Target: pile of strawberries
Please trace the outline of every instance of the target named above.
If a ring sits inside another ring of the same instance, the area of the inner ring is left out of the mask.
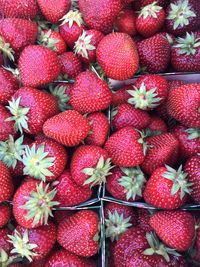
[[[36,266],[45,267],[73,266],[78,267],[97,267],[98,252],[104,239],[103,227],[105,222],[105,237],[112,239],[108,243],[110,255],[106,264],[110,267],[167,267],[193,266],[185,258],[200,263],[200,228],[199,213],[178,210],[185,205],[193,203],[200,204],[200,84],[173,80],[169,81],[159,73],[171,71],[188,72],[200,72],[200,2],[196,0],[138,0],[0,0],[0,267]],[[118,203],[123,201],[133,205],[138,200],[163,211],[150,213],[146,210],[110,203],[105,206],[104,216],[100,216],[94,206],[80,208],[79,204],[86,205],[89,200],[97,198],[97,192],[104,184],[109,195]],[[133,78],[135,74],[140,74],[134,83],[115,91],[111,86],[112,80],[123,81]]]

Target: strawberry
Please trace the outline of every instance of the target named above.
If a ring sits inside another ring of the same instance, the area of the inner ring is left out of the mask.
[[[100,112],[96,112],[94,113],[89,113],[91,114],[87,115],[87,118],[90,124],[90,132],[88,136],[85,140],[85,144],[91,145],[102,146],[103,146],[107,138],[109,131],[109,124],[108,119],[104,113]]]
[[[39,183],[37,180],[29,179],[23,182],[19,187],[15,193],[13,200],[13,213],[16,220],[19,224],[24,227],[29,229],[38,227],[47,224],[49,216],[53,216],[52,213],[52,208],[59,203],[54,200],[56,194],[56,190],[54,188],[52,191],[49,189],[49,185],[42,182]]]
[[[200,260],[200,228],[198,227],[196,231],[196,237],[194,247],[194,251],[193,249],[192,254],[193,252],[195,253],[191,255],[192,259],[197,262],[199,262]]]
[[[121,129],[111,135],[107,141],[105,145],[105,149],[107,150],[110,157],[111,157],[112,163],[121,167],[132,167],[136,166],[140,164],[144,161],[144,155],[143,146],[140,142],[141,137],[138,131],[137,131],[133,128],[129,126]]]
[[[86,71],[79,74],[76,79],[75,83],[71,91],[71,97],[70,102],[73,108],[81,113],[89,113],[97,111],[100,111],[105,109],[108,108],[111,102],[112,94],[106,82],[100,79],[95,73],[90,71]]]
[[[0,228],[0,249],[1,247],[0,251],[3,250],[8,253],[9,253],[12,247],[10,243],[9,244],[7,235],[10,234],[10,230],[9,230],[6,228]],[[0,262],[1,264],[1,260]]]
[[[31,262],[33,259],[36,260],[44,258],[47,256],[53,247],[56,241],[56,226],[51,222],[47,225],[41,226],[35,229],[27,229],[23,227],[18,225],[13,232],[12,235],[8,235],[9,239],[9,241],[12,245],[13,248],[12,248],[11,252],[19,257],[26,258]],[[23,245],[23,250],[22,248]]]
[[[8,121],[14,121],[15,130],[18,131],[18,129],[21,133],[24,131],[30,134],[38,134],[42,132],[42,128],[45,121],[59,112],[58,105],[55,97],[47,93],[37,89],[30,87],[22,87],[14,94],[11,101],[9,101],[9,106],[7,106],[8,110],[10,111],[11,115]]]
[[[159,32],[162,27],[163,27],[165,19],[165,12],[163,8],[156,3],[158,2],[154,2],[150,4],[143,7],[140,11],[136,20],[136,28],[138,32],[138,33],[147,38],[148,37],[152,36],[156,33]]]
[[[160,117],[154,115],[150,117],[152,118],[151,119],[150,123],[145,131],[147,132],[149,136],[158,135],[162,134],[167,133],[168,130],[167,127],[166,123],[161,119],[160,118]]]
[[[67,146],[75,146],[81,143],[87,136],[89,132],[90,128],[90,126],[88,120],[83,116],[81,114],[74,110],[70,110],[61,113],[51,118],[46,121],[43,127],[43,131],[46,136],[50,138],[52,138],[57,141],[57,142]]]
[[[190,186],[191,188],[191,183],[188,182],[187,173],[182,171],[182,166],[180,166],[178,170],[176,170],[166,165],[165,167],[160,167],[155,170],[148,181],[145,188],[144,193],[144,198],[147,203],[152,205],[158,208],[167,209],[175,209],[180,207],[185,204],[188,195],[191,191]]]
[[[193,32],[189,33],[187,32],[185,37],[181,38],[181,37],[177,38],[177,42],[173,45],[172,49],[171,58],[171,63],[175,71],[187,72],[191,71],[192,72],[196,72],[200,71],[200,66],[199,68],[200,62],[200,39],[197,33]]]
[[[156,2],[153,0],[139,0],[134,2],[134,6],[136,9],[137,10],[141,9],[143,7],[153,3],[154,2]],[[165,7],[166,6],[169,4],[170,0],[158,0],[156,1],[159,6]]]
[[[3,68],[0,67],[0,104],[4,105],[8,103],[8,102],[11,98],[14,93],[16,92],[19,87],[19,83],[17,79],[7,70]]]
[[[21,77],[22,83],[25,86],[30,86],[35,87],[43,85],[54,81],[58,76],[60,72],[60,66],[58,58],[55,52],[50,49],[49,48],[37,45],[30,45],[25,48],[21,54],[19,60],[19,69]]]
[[[0,140],[3,141],[7,140],[9,136],[9,135],[13,135],[15,134],[14,123],[13,121],[8,121],[8,120],[10,116],[10,114],[4,106],[0,105]]]
[[[112,27],[115,19],[122,7],[121,2],[121,0],[104,0],[103,2],[94,0],[79,0],[78,4],[81,12],[83,15],[84,20],[89,28],[97,30],[106,34],[112,31]]]
[[[115,91],[112,91],[113,95],[112,99],[112,103],[110,103],[114,106],[116,106],[127,103],[127,102],[130,97],[129,93],[126,91],[129,90],[132,88],[132,85],[127,85],[129,86],[125,86]]]
[[[93,260],[85,258],[80,257],[69,252],[63,249],[53,253],[47,261],[45,265],[45,267],[49,267],[56,266],[60,264],[61,264],[64,266],[68,266],[87,267],[96,267],[96,263]]]
[[[65,170],[62,174],[53,184],[54,185],[55,183],[55,188],[57,192],[56,196],[56,200],[60,203],[60,206],[74,206],[82,203],[90,199],[92,192],[90,188],[87,188],[79,186],[73,180],[69,170]]]
[[[111,114],[112,122],[112,127],[116,130],[118,130],[124,127],[129,126],[133,127],[139,130],[141,130],[145,128],[149,125],[150,121],[150,117],[148,113],[147,112],[136,108],[129,104],[121,104],[112,110]]]
[[[71,5],[71,1],[69,0],[57,0],[55,6],[55,2],[52,0],[37,0],[39,6],[42,13],[47,20],[52,23],[59,23],[59,21],[69,10]]]
[[[200,175],[199,171],[200,167],[200,156],[197,155],[192,157],[187,161],[185,166],[184,169],[188,174],[188,180],[191,184],[191,190],[192,188],[191,195],[191,196],[195,203],[199,204],[200,202],[200,185],[199,187]]]
[[[153,229],[152,228],[150,225],[150,215],[151,215],[149,211],[149,210],[141,208],[139,208],[138,211],[138,226],[142,229],[147,232],[152,232]]]
[[[5,201],[9,200],[13,193],[13,187],[12,178],[10,174],[9,169],[4,165],[2,161],[0,161],[0,178],[1,176],[0,183],[0,203]]]
[[[174,89],[169,92],[169,94],[167,102],[167,107],[169,115],[170,115],[184,125],[188,127],[200,128],[200,124],[200,85],[198,84],[192,83],[190,84],[184,85]]]
[[[145,67],[148,72],[152,73],[156,73],[163,72],[167,69],[170,59],[171,46],[165,37],[164,37],[160,34],[156,34],[156,35],[141,41],[137,43],[138,52],[140,60],[141,67]]]
[[[75,255],[87,257],[95,255],[97,253],[99,245],[98,242],[98,224],[99,220],[98,216],[94,211],[88,210],[78,211],[75,215],[71,216],[58,226],[58,235],[57,239],[60,245],[67,250],[75,254]]]
[[[10,220],[11,214],[9,206],[7,204],[1,203],[0,206],[0,228],[4,227],[8,222]]]
[[[60,55],[59,58],[61,65],[61,73],[69,78],[76,78],[82,71],[82,64],[78,57],[72,52],[65,52]]]
[[[62,222],[66,219],[70,219],[68,218],[72,215],[74,215],[75,211],[71,210],[55,210],[54,213],[54,218],[57,224],[63,223]],[[59,192],[58,193],[59,195]]]
[[[139,59],[136,46],[134,42],[128,34],[122,33],[111,33],[103,38],[99,44],[97,48],[97,60],[100,66],[108,77],[117,80],[125,80],[130,78],[137,72]],[[109,57],[107,56],[109,53]]]
[[[126,33],[132,36],[136,35],[137,32],[136,27],[136,15],[134,11],[130,9],[123,9],[119,14],[115,20],[114,25],[116,31]]]
[[[133,202],[138,200],[142,198],[144,188],[146,180],[144,174],[141,170],[139,166],[132,168],[122,168],[116,167],[112,170],[112,174],[107,177],[106,189],[113,197],[121,200]]]
[[[188,212],[184,211],[160,211],[153,215],[150,220],[150,224],[156,232],[161,240],[166,244],[172,248],[177,250],[178,251],[185,251],[190,248],[191,245],[195,234],[195,224],[193,216]]]

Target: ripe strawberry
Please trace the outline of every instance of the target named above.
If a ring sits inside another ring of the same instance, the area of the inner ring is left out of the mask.
[[[7,204],[1,203],[0,206],[0,228],[4,227],[8,222],[10,220],[11,214],[9,206]]]
[[[9,253],[12,247],[11,245],[8,241],[8,236],[6,235],[10,234],[10,230],[9,230],[6,228],[0,228],[0,248],[6,252]],[[1,260],[0,262],[1,264]]]
[[[108,77],[117,80],[125,80],[130,78],[137,72],[139,60],[136,45],[128,34],[122,33],[111,33],[103,38],[99,44],[97,48],[97,60],[99,64],[105,73]],[[107,56],[109,53],[109,57]]]
[[[79,74],[76,79],[75,83],[71,91],[71,97],[70,102],[73,108],[81,113],[89,113],[102,110],[108,108],[111,102],[112,95],[111,91],[106,82],[100,79],[95,73],[90,71],[86,71]]]
[[[188,212],[184,211],[160,211],[153,215],[150,220],[150,224],[156,232],[161,240],[170,247],[179,251],[185,251],[189,249],[192,244],[193,239],[195,234],[195,224],[193,216]]]
[[[99,220],[98,216],[94,211],[88,210],[78,211],[75,215],[70,216],[69,220],[67,219],[62,223],[58,227],[58,235],[57,239],[60,245],[67,250],[75,254],[75,255],[87,257],[95,255],[97,253],[99,245],[98,242],[98,226]]]
[[[140,142],[141,137],[139,133],[134,128],[130,127],[124,127],[111,135],[107,141],[105,145],[105,149],[107,150],[109,155],[111,158],[113,164],[123,167],[132,167],[136,166],[140,164],[144,161],[144,155],[143,146]]]
[[[61,73],[69,78],[76,78],[82,71],[82,64],[78,57],[72,52],[65,52],[59,56],[59,58],[61,65]]]
[[[191,195],[191,196],[195,203],[199,204],[200,202],[200,188],[199,184],[200,179],[200,175],[199,171],[200,167],[200,156],[197,155],[192,157],[187,161],[185,166],[184,169],[188,174],[188,180],[191,184],[191,190],[192,188]]]
[[[147,152],[144,160],[141,166],[142,170],[146,173],[150,175],[154,172],[153,171],[162,166],[166,164],[172,166],[176,164],[179,154],[179,143],[178,141],[173,134],[169,133],[159,135],[146,138],[147,148]]]
[[[187,173],[182,172],[182,166],[180,166],[178,170],[173,169],[166,165],[166,167],[160,167],[155,170],[148,181],[145,188],[144,192],[144,196],[145,202],[154,206],[158,208],[167,209],[175,209],[180,207],[185,204],[188,195],[191,191],[190,186],[191,188],[191,183],[188,182]]]
[[[139,0],[134,2],[134,6],[136,9],[137,10],[141,9],[143,7],[153,3],[154,2],[156,2],[153,0]],[[166,6],[169,4],[170,0],[158,0],[156,1],[159,6],[165,7]]]
[[[146,38],[152,36],[156,33],[159,32],[162,27],[163,27],[165,19],[165,13],[164,9],[157,4],[157,2],[154,2],[150,4],[143,7],[140,11],[136,20],[136,28],[139,33],[140,34]]]
[[[15,218],[19,225],[29,229],[38,227],[44,225],[48,224],[48,220],[49,216],[53,216],[52,213],[52,208],[59,203],[54,200],[56,194],[56,190],[54,188],[52,191],[49,189],[49,185],[32,179],[28,179],[28,180],[23,182],[19,187],[15,193],[13,200],[13,213]]]
[[[161,119],[160,118],[160,117],[153,115],[151,117],[150,123],[145,131],[146,131],[149,136],[158,135],[162,134],[167,133],[168,130],[167,127],[166,123]]]
[[[94,0],[79,0],[78,4],[81,12],[83,15],[84,20],[89,28],[97,30],[106,34],[112,31],[113,24],[116,17],[120,11],[122,7],[121,2],[121,0],[104,0],[103,2]]]
[[[90,124],[90,131],[88,136],[85,140],[85,144],[92,145],[101,146],[99,147],[103,146],[107,138],[109,131],[109,124],[107,116],[104,113],[100,112],[97,112],[93,113],[89,113],[91,114],[87,115],[87,118]]]
[[[170,115],[184,125],[188,127],[200,128],[200,114],[199,110],[200,104],[200,86],[199,84],[191,83],[193,84],[189,84],[181,86],[170,91],[169,94],[167,102],[167,106],[169,115]]]
[[[144,174],[141,170],[139,166],[132,168],[122,168],[116,167],[112,170],[112,174],[107,177],[106,188],[107,190],[113,197],[121,200],[133,202],[138,200],[142,198],[144,188],[146,180]]]
[[[127,90],[131,90],[132,86],[133,85],[127,85],[129,86],[125,86],[115,91],[112,91],[113,94],[112,99],[112,103],[110,103],[114,106],[116,106],[127,103],[127,102],[130,97],[129,92],[128,94]]]
[[[11,98],[14,93],[16,92],[19,87],[19,83],[17,79],[7,70],[3,68],[0,67],[0,104],[4,105],[8,103],[8,102]]]
[[[3,141],[7,140],[9,136],[9,135],[13,135],[15,134],[14,123],[13,121],[7,121],[10,116],[10,114],[6,109],[4,106],[0,105],[0,140]]]
[[[114,25],[116,31],[125,33],[130,35],[131,36],[137,35],[135,34],[137,33],[136,26],[136,15],[134,11],[130,9],[123,9],[119,14],[115,20]]]
[[[75,146],[79,144],[87,137],[88,133],[89,133],[90,127],[88,120],[83,116],[81,114],[74,110],[69,110],[64,112],[63,112],[51,118],[46,121],[43,127],[43,131],[44,133],[47,137],[55,139],[57,142],[67,146]]]
[[[54,213],[54,218],[57,224],[58,224],[62,223],[65,219],[69,219],[72,214],[73,216],[76,211],[70,210],[55,210]],[[59,192],[58,193],[59,195]]]
[[[15,130],[18,131],[18,129],[21,133],[24,131],[30,134],[38,134],[42,132],[42,128],[45,121],[59,112],[58,105],[55,97],[47,93],[37,89],[30,87],[22,87],[14,94],[11,101],[9,101],[9,106],[7,107],[11,114],[9,121],[14,121]]]
[[[60,66],[58,58],[55,52],[54,52],[50,49],[49,48],[37,45],[30,45],[25,48],[21,54],[19,60],[19,69],[21,77],[22,83],[25,86],[30,86],[35,87],[43,85],[54,81],[58,76],[60,72]]]
[[[152,232],[153,229],[152,228],[150,225],[150,215],[151,215],[149,211],[149,210],[141,208],[139,208],[138,211],[138,226],[142,229],[147,232]]]
[[[0,178],[1,176],[0,183],[0,203],[5,201],[9,200],[13,193],[13,187],[12,178],[10,174],[9,169],[4,165],[2,161],[0,161]]]
[[[12,235],[8,235],[9,239],[9,241],[12,245],[12,249],[11,253],[20,257],[28,259],[31,262],[34,258],[34,260],[38,260],[46,257],[49,253],[53,247],[56,241],[56,226],[51,222],[47,225],[41,226],[35,229],[27,229],[23,227],[18,225],[13,232]],[[23,250],[22,248],[23,245]]]
[[[164,38],[161,34],[157,34],[145,40],[144,40],[137,43],[138,52],[140,60],[141,67],[145,67],[147,72],[154,73],[158,73],[163,72],[167,69],[170,59],[171,46],[165,37]]]
[[[54,185],[55,183],[55,188],[57,192],[56,196],[56,200],[61,204],[58,205],[63,206],[74,206],[82,203],[86,201],[91,198],[92,192],[90,188],[88,188],[82,187],[76,184],[72,178],[72,177],[69,170],[65,170],[62,174],[53,184]]]
[[[192,251],[192,255],[191,256],[194,261],[199,262],[200,260],[200,228],[198,227],[196,231],[196,237],[195,241],[194,248]]]
[[[69,0],[57,0],[55,6],[55,2],[52,0],[37,0],[39,6],[42,13],[47,20],[52,23],[59,23],[59,21],[69,10],[71,5],[71,1]]]

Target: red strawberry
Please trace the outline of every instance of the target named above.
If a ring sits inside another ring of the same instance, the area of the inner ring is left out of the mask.
[[[72,52],[66,52],[62,54],[59,57],[61,65],[61,73],[69,78],[76,78],[82,71],[82,66],[81,62],[76,55]]]
[[[52,216],[52,210],[53,206],[60,204],[54,200],[56,193],[55,189],[51,191],[49,188],[49,185],[42,182],[39,183],[37,180],[29,179],[23,182],[19,187],[16,192],[13,199],[13,213],[16,220],[19,224],[24,227],[29,229],[38,227],[44,225],[48,224],[48,217]]]
[[[161,240],[170,247],[179,251],[185,251],[189,249],[192,244],[195,232],[195,224],[193,216],[188,212],[184,211],[160,211],[153,215],[150,220],[150,224],[156,232]]]
[[[9,200],[13,193],[13,185],[12,178],[10,174],[9,169],[4,165],[2,161],[0,161],[0,178],[1,176],[0,183],[0,203],[5,201]]]
[[[133,202],[138,200],[142,198],[144,187],[146,181],[145,177],[143,173],[139,167],[129,168],[123,168],[115,167],[112,171],[111,175],[107,177],[106,189],[113,197],[121,200]]]
[[[3,203],[1,203],[0,206],[0,228],[1,228],[7,224],[10,218],[11,214],[9,206]]]
[[[21,54],[19,60],[19,69],[21,77],[22,83],[25,86],[30,86],[35,87],[43,85],[54,81],[58,76],[60,72],[60,66],[58,58],[55,52],[54,52],[50,49],[49,48],[37,45],[30,45],[25,48]]]
[[[148,134],[148,135],[152,136],[153,135],[157,135],[167,133],[168,130],[167,127],[166,123],[161,119],[160,118],[160,117],[154,115],[152,116],[151,117],[151,121],[146,130]]]
[[[143,208],[139,208],[138,211],[138,224],[140,228],[147,232],[152,232],[153,229],[152,228],[149,223],[150,223],[150,215],[151,215],[149,211],[148,210]]]
[[[170,60],[171,46],[165,37],[164,37],[160,34],[156,34],[156,35],[144,40],[137,43],[138,52],[140,60],[141,67],[145,67],[147,72],[153,73],[157,73],[164,72],[167,68]]]
[[[42,132],[42,128],[45,121],[49,118],[53,116],[58,113],[59,109],[58,108],[58,104],[55,97],[47,93],[37,89],[30,87],[21,87],[13,96],[12,101],[9,101],[9,105],[8,108],[11,114],[9,121],[15,121],[15,129],[20,131],[21,133],[24,131],[31,134],[38,134]]]
[[[194,254],[191,255],[192,259],[197,262],[199,262],[200,260],[200,228],[198,227],[196,231],[196,238],[194,248],[195,249],[191,252],[193,253],[194,251]]]
[[[115,20],[114,24],[115,28],[118,32],[121,32],[129,34],[131,36],[137,35],[135,34],[137,33],[136,26],[136,15],[134,11],[130,9],[125,9],[121,11]]]
[[[107,141],[105,145],[105,148],[108,152],[109,156],[110,156],[113,163],[113,164],[124,167],[132,167],[136,166],[140,164],[144,161],[144,155],[143,146],[140,142],[141,137],[139,133],[134,128],[130,127],[124,127],[111,135]]]
[[[112,31],[112,27],[115,19],[122,7],[121,2],[121,0],[104,0],[103,2],[94,0],[79,0],[78,4],[81,12],[83,15],[84,20],[89,28],[97,30],[107,34],[108,33]]]
[[[181,207],[186,202],[188,194],[190,194],[191,190],[191,185],[188,181],[187,174],[182,171],[182,166],[180,166],[178,170],[173,169],[166,165],[166,167],[160,167],[155,170],[148,181],[145,188],[144,193],[144,198],[147,203],[152,205],[158,208],[167,209],[175,209]]]
[[[56,210],[54,213],[54,218],[57,224],[63,223],[62,222],[66,219],[70,219],[68,218],[72,215],[74,215],[75,211],[71,210]],[[58,193],[59,195],[59,192]]]
[[[98,243],[98,224],[99,220],[98,216],[94,211],[88,210],[78,211],[75,215],[71,216],[58,226],[58,235],[57,239],[60,245],[67,250],[75,254],[75,255],[87,257],[95,255],[97,253],[99,244]]]
[[[103,38],[99,44],[97,48],[97,60],[99,64],[105,73],[108,77],[117,80],[125,80],[130,78],[137,72],[139,59],[136,46],[134,42],[128,34],[122,33],[111,33]],[[109,57],[107,56],[109,53]]]
[[[56,6],[54,0],[37,0],[39,6],[42,13],[47,20],[52,23],[59,23],[59,21],[69,10],[71,5],[71,1],[69,0],[57,0],[56,2]]]
[[[43,131],[46,136],[55,139],[57,142],[67,146],[75,146],[81,143],[87,136],[89,132],[90,128],[90,126],[88,120],[83,116],[81,114],[74,110],[70,110],[61,113],[51,118],[46,121],[43,127]]]
[[[112,100],[112,105],[114,106],[118,106],[118,105],[127,103],[127,102],[130,97],[130,96],[127,91],[128,89],[129,91],[132,87],[132,85],[127,85],[129,86],[124,86],[124,87],[119,89],[115,91],[112,91],[113,95]]]
[[[10,234],[10,230],[9,230],[6,228],[0,228],[0,248],[6,252],[9,253],[12,247],[11,245],[8,241],[8,236],[6,235]],[[1,260],[0,262],[1,264]]]
[[[153,3],[154,2],[156,2],[153,0],[139,0],[134,2],[134,6],[136,9],[137,10],[141,9],[143,7]],[[158,5],[164,7],[168,5],[170,0],[159,0],[155,1],[157,2]]]
[[[188,174],[188,180],[191,184],[191,190],[192,188],[191,195],[191,196],[195,203],[200,204],[200,171],[199,173],[200,165],[200,156],[194,156],[187,160],[185,167],[184,168],[185,170]]]
[[[111,102],[112,94],[106,82],[102,80],[94,73],[90,71],[86,71],[79,74],[76,79],[75,83],[71,91],[71,97],[70,102],[73,108],[74,109],[82,113],[89,113],[102,110],[108,108]]]
[[[87,114],[87,118],[90,124],[90,132],[88,136],[85,140],[85,144],[91,145],[102,146],[103,146],[107,138],[109,131],[109,124],[108,119],[104,113],[100,112],[96,112],[88,115]]]
[[[4,106],[0,105],[0,140],[3,141],[7,140],[9,137],[9,135],[13,135],[15,134],[14,123],[13,121],[8,121],[8,120],[10,116],[10,114]]]
[[[82,203],[86,201],[91,198],[92,192],[90,188],[88,188],[82,187],[77,185],[72,178],[69,170],[65,170],[62,174],[53,184],[54,185],[55,183],[55,187],[57,192],[56,196],[56,200],[60,203],[60,206],[74,206]]]
[[[146,38],[152,36],[156,33],[159,32],[162,27],[163,27],[165,19],[165,13],[164,9],[157,4],[157,2],[154,2],[150,4],[143,7],[140,11],[136,20],[136,28],[139,33]]]
[[[167,102],[168,113],[175,119],[177,120],[185,126],[197,128],[200,127],[200,114],[199,110],[200,104],[200,86],[199,84],[191,83],[193,84],[189,84],[181,86],[170,91],[169,94]]]

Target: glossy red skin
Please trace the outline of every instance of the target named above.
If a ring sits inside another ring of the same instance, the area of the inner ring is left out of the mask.
[[[134,88],[131,85],[125,86],[124,87],[114,91],[112,91],[113,93],[112,100],[112,104],[113,106],[117,106],[121,104],[126,104],[129,98],[130,98],[130,94],[126,91],[128,90],[132,90],[130,89]]]
[[[68,219],[66,219],[63,223],[58,226],[58,235],[57,240],[62,247],[71,252],[79,256],[88,257],[95,255],[98,251],[99,246],[98,241],[93,240],[94,236],[98,233],[98,224],[99,220],[98,216],[94,211],[88,210],[78,211],[75,215],[73,215]]]
[[[59,178],[57,179],[58,183],[55,187],[57,192],[56,197],[56,202],[57,200],[60,204],[59,206],[63,207],[64,206],[74,206],[82,203],[86,201],[91,198],[92,192],[90,188],[88,188],[82,187],[77,185],[72,178],[72,177],[69,170],[65,170]]]
[[[0,228],[0,244],[1,250],[2,248],[5,252],[9,253],[12,248],[12,247],[11,243],[7,242],[8,238],[7,235],[12,233],[10,232],[11,231],[6,228]]]
[[[27,113],[28,121],[28,125],[29,131],[25,130],[24,131],[30,134],[34,134],[34,135],[38,134],[42,132],[42,128],[45,121],[55,115],[59,112],[58,105],[56,97],[52,96],[52,95],[37,89],[30,87],[22,87],[12,96],[15,100],[20,97],[20,106],[30,108],[28,114]]]
[[[3,203],[1,203],[0,206],[0,228],[1,228],[7,224],[9,220],[11,215],[9,206]]]
[[[2,105],[0,105],[0,140],[2,141],[6,141],[9,137],[9,135],[15,135],[14,125],[14,121],[4,121],[7,119],[12,116],[6,108]]]
[[[145,111],[138,109],[135,108],[131,105],[127,103],[128,104],[122,104],[117,107],[117,113],[112,120],[112,125],[115,130],[118,130],[124,127],[130,126],[139,130],[142,130],[148,126],[150,122],[150,118],[149,114]]]
[[[57,23],[59,23],[61,18],[68,12],[71,6],[71,1],[69,0],[57,0],[55,6],[55,1],[53,0],[37,0],[39,6],[42,13],[48,21],[54,24]]]
[[[182,200],[181,199],[180,195],[181,193],[179,188],[179,190],[176,194],[172,195],[171,196],[171,191],[173,184],[173,182],[168,179],[167,179],[162,176],[167,170],[165,167],[158,167],[153,173],[147,183],[144,192],[144,198],[145,202],[158,208],[172,210],[172,209],[176,209],[180,207],[186,203],[187,198],[187,194],[186,193]]]
[[[0,68],[0,104],[5,105],[7,104],[9,100],[11,100],[12,95],[16,92],[19,87],[19,83],[17,79],[8,71],[3,68]]]
[[[182,124],[188,127],[200,128],[200,112],[198,112],[198,110],[200,106],[200,85],[198,84],[192,83],[194,84],[189,84],[181,86],[169,92],[169,94],[167,102],[167,108],[169,115],[170,115],[177,120]]]
[[[107,116],[104,113],[100,112],[96,112],[94,113],[90,113],[87,117],[88,120],[90,124],[90,130],[91,132],[85,140],[85,144],[92,145],[101,146],[99,147],[103,146],[108,136],[109,130],[109,124]]]
[[[138,54],[135,42],[131,38],[128,34],[124,33],[114,32],[104,37],[99,44],[97,48],[96,54],[97,56],[97,60],[99,64],[107,76],[112,79],[119,80],[126,80],[132,77],[137,72],[139,61]],[[107,56],[109,53],[109,57]]]
[[[51,31],[51,33],[49,37],[50,38],[57,39],[55,40],[60,41],[54,45],[55,49],[54,51],[59,55],[63,53],[67,50],[67,47],[65,42],[60,33],[59,33],[55,31]],[[47,33],[48,31],[49,30],[44,30],[44,33]],[[42,45],[46,46],[45,44]]]
[[[196,232],[196,237],[195,246],[195,250],[196,252],[194,256],[192,256],[193,260],[198,261],[196,262],[200,262],[200,228],[198,228]]]
[[[2,161],[0,161],[0,178],[1,176],[0,183],[0,203],[4,202],[8,200],[9,200],[13,193],[14,188],[13,187],[12,177],[11,176],[8,168],[4,165]]]
[[[64,220],[69,219],[70,216],[73,215],[74,215],[75,211],[71,210],[55,210],[54,214],[54,218],[57,224],[59,224],[63,222]]]
[[[57,78],[60,73],[61,66],[60,65],[59,60],[55,52],[50,49],[49,48],[37,45],[30,45],[25,48],[21,54],[19,60],[19,69],[23,86],[37,87],[52,82]]]
[[[94,261],[90,259],[82,258],[67,251],[63,249],[53,253],[49,259],[47,261],[45,265],[45,267],[50,267],[65,266],[84,267],[95,267],[97,266],[95,262]]]
[[[136,15],[134,11],[129,9],[125,9],[121,11],[115,20],[114,25],[118,32],[123,32],[129,34],[131,36],[137,35],[135,34],[137,33],[136,26]]]
[[[200,171],[199,173],[200,167],[200,156],[194,156],[187,160],[185,167],[184,168],[185,170],[188,174],[188,180],[191,184],[192,182],[191,190],[192,188],[191,196],[195,203],[200,204]]]
[[[153,0],[139,0],[134,2],[134,7],[136,10],[140,10],[141,8],[145,6],[154,3],[152,2],[156,2]],[[157,5],[164,7],[171,1],[169,0],[160,0],[156,1],[157,3]]]
[[[143,146],[137,142],[140,138],[140,135],[136,130],[131,127],[124,127],[111,135],[108,139],[105,145],[105,148],[108,152],[109,156],[114,164],[119,166],[126,167],[133,167],[138,165],[142,163],[144,160]]]
[[[80,59],[72,52],[65,52],[60,55],[59,58],[61,65],[61,73],[65,75],[65,74],[70,78],[76,78],[82,71],[82,65]]]
[[[160,117],[153,115],[151,117],[151,121],[147,128],[148,129],[152,132],[154,133],[155,132],[159,132],[160,134],[167,133],[168,129],[167,125]]]
[[[169,133],[165,133],[160,135],[150,137],[146,140],[148,145],[151,146],[147,151],[147,153],[141,167],[144,172],[150,175],[154,172],[153,171],[162,166],[166,164],[170,166],[174,166],[176,163],[178,159],[179,153],[179,143],[178,141],[173,134]]]
[[[83,116],[81,114],[74,110],[69,110],[64,112],[63,112],[51,118],[46,121],[43,127],[43,131],[46,136],[55,140],[59,143],[60,143],[66,146],[75,146],[81,143],[87,136],[89,132],[90,128],[90,126],[88,120]]]
[[[191,247],[193,239],[195,235],[195,222],[193,217],[189,212],[183,211],[161,211],[156,213],[152,216],[150,220],[150,224],[156,232],[160,239],[168,246],[181,252],[188,250]]]
[[[117,242],[112,242],[108,243],[107,241],[108,246],[108,250],[107,263],[107,267],[117,267],[114,263],[114,251],[116,243]]]
[[[86,71],[79,74],[71,91],[71,97],[70,102],[74,110],[76,110],[81,113],[90,113],[92,112],[104,110],[109,107],[110,103],[111,103],[112,95],[111,91],[106,82],[98,78],[96,74],[90,71]]]
[[[36,267],[40,266],[41,267],[45,267],[46,262],[48,258],[48,255],[47,257],[37,260],[33,260],[32,262],[25,265],[23,263],[23,266],[30,267]]]
[[[147,209],[139,208],[138,211],[138,226],[142,229],[147,232],[149,232],[153,231],[152,227],[150,225],[150,217],[151,215]]]

